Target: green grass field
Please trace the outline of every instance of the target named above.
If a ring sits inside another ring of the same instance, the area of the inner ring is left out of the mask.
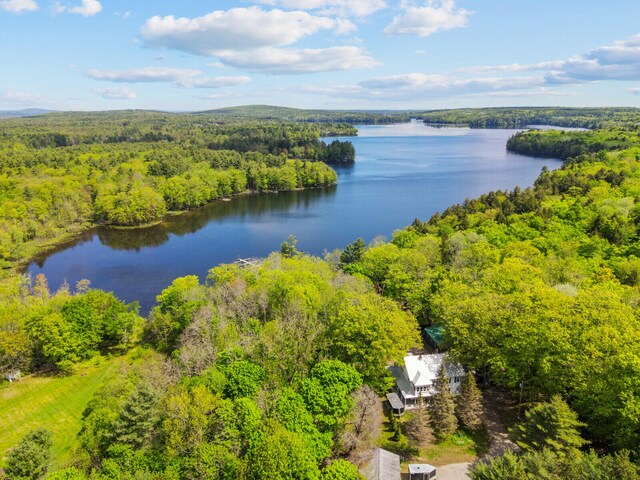
[[[97,389],[116,374],[125,362],[127,357],[118,357],[107,359],[95,360],[79,367],[74,375],[64,377],[48,376],[26,376],[18,382],[13,383],[0,390],[0,454],[2,458],[0,464],[4,463],[4,457],[9,449],[17,443],[29,430],[42,426],[52,431],[54,440],[52,452],[52,470],[60,469],[70,458],[70,454],[80,427],[82,412]]]

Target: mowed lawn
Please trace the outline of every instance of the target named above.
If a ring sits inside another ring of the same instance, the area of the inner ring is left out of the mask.
[[[42,426],[53,432],[52,469],[60,468],[68,460],[78,432],[81,427],[81,416],[87,404],[97,389],[116,374],[124,363],[126,357],[116,357],[109,359],[104,359],[96,365],[95,361],[79,368],[74,375],[64,377],[28,376],[0,390],[0,464],[3,464],[7,451],[17,443],[29,430]]]

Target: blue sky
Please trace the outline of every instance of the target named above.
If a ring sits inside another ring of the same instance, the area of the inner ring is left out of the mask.
[[[557,105],[566,106],[640,106],[640,1],[636,0],[411,0],[265,0],[215,1],[193,0],[168,1],[52,0],[0,0],[0,109],[35,107],[68,110],[94,110],[136,108],[188,111],[257,103],[306,108],[421,109],[491,106]]]

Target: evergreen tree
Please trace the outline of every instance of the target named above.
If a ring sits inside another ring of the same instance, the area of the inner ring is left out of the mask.
[[[406,426],[407,430],[407,434],[411,439],[415,441],[418,446],[424,446],[432,443],[434,439],[433,430],[431,423],[431,417],[428,409],[422,398],[419,398],[418,407],[411,413],[413,414]]]
[[[482,420],[484,412],[484,408],[482,402],[482,394],[477,386],[475,378],[471,372],[464,376],[461,384],[459,393],[456,399],[456,414],[460,422],[465,426],[472,429],[479,428],[482,424]]]
[[[22,439],[9,453],[6,460],[5,473],[9,478],[37,480],[46,474],[51,456],[52,436],[51,432],[43,428],[39,428],[28,433]]]
[[[157,398],[150,385],[145,382],[141,382],[125,402],[120,417],[115,425],[115,437],[118,442],[127,444],[137,448],[150,444],[152,439],[153,433],[159,419],[156,407],[157,403]]]
[[[348,265],[356,262],[360,260],[365,251],[366,247],[365,241],[361,238],[359,238],[347,246],[340,256],[340,262],[339,266],[343,268]]]
[[[524,421],[515,427],[513,432],[517,445],[526,450],[540,450],[544,448],[548,448],[555,452],[564,452],[580,448],[587,443],[580,435],[578,429],[584,426],[578,419],[576,414],[559,395],[554,395],[549,402],[540,404],[526,412]]]
[[[433,418],[434,429],[436,434],[439,438],[443,438],[454,433],[457,429],[458,423],[455,413],[455,405],[454,398],[449,386],[449,381],[443,364],[440,369],[434,385],[435,392],[432,398]]]
[[[289,235],[286,241],[282,243],[280,249],[280,253],[285,257],[291,258],[299,253],[296,247],[298,242],[297,238],[293,235]]]

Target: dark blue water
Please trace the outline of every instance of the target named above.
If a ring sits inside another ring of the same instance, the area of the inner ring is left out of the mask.
[[[196,273],[203,281],[209,269],[220,263],[233,262],[239,258],[264,256],[277,249],[290,233],[298,237],[298,249],[315,254],[342,247],[359,237],[369,241],[378,235],[390,236],[393,231],[409,224],[417,217],[423,220],[453,204],[489,191],[531,185],[544,165],[551,169],[560,167],[561,161],[528,157],[506,152],[505,143],[515,130],[474,130],[462,128],[434,128],[417,123],[403,125],[359,127],[359,137],[350,139],[356,147],[357,157],[355,166],[338,168],[339,181],[338,186],[321,190],[241,196],[230,201],[219,201],[194,212],[172,218],[160,225],[144,229],[126,230],[99,228],[39,259],[27,268],[31,274],[45,273],[53,289],[66,280],[72,287],[79,279],[88,278],[94,287],[114,292],[125,301],[139,300],[145,312],[154,303],[156,295],[177,277]]]

